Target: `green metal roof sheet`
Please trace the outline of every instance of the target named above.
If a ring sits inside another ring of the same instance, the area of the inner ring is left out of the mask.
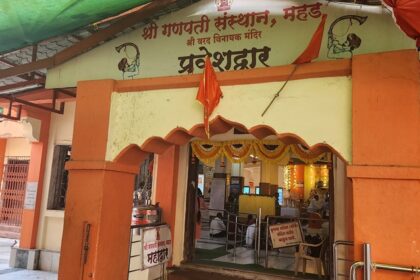
[[[55,36],[66,34],[103,19],[121,13],[134,7],[139,6],[152,1],[148,0],[0,0],[0,53],[4,53],[24,47]]]

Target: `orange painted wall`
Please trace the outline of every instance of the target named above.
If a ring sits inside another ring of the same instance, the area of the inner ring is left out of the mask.
[[[419,146],[420,124],[420,76],[418,55],[416,51],[407,51],[393,52],[355,56],[352,64],[353,95],[353,165],[389,165],[420,166]]]
[[[348,176],[353,180],[353,194],[355,255],[356,259],[362,259],[361,243],[372,243],[372,261],[410,266],[417,266],[420,262],[420,225],[418,216],[420,196],[420,68],[417,51],[399,51],[385,53],[355,56],[353,62],[353,165],[348,167]],[[411,279],[412,275],[383,272],[373,272],[373,279]]]
[[[128,260],[132,203],[132,196],[134,188],[134,177],[138,170],[138,165],[132,166],[123,159],[118,163],[110,163],[105,161],[105,157],[109,120],[110,99],[114,86],[114,81],[109,80],[82,82],[78,86],[73,143],[72,160],[66,165],[69,170],[69,182],[66,201],[65,217],[58,280],[90,279],[105,280],[126,279],[128,271]],[[85,263],[82,252],[84,237],[83,232],[85,223],[91,224],[88,253]]]
[[[405,238],[420,244],[417,225],[413,226],[414,216],[418,209],[419,169],[419,95],[420,89],[417,53],[410,51],[355,56],[352,63],[353,77],[353,166],[348,166],[348,175],[353,181],[354,221],[354,236],[356,243],[356,257],[360,259],[360,244],[364,242],[373,242],[373,258],[381,256],[380,261],[391,262],[401,261],[408,265],[420,262],[416,249],[406,242],[402,243],[390,242],[389,238]],[[75,128],[73,143],[73,162],[69,164],[70,176],[59,276],[59,280],[90,279],[110,280],[124,278],[128,260],[128,232],[124,227],[129,226],[131,191],[136,165],[131,171],[123,170],[124,160],[118,162],[117,166],[110,167],[104,162],[108,132],[110,99],[112,90],[137,90],[146,84],[139,80],[117,82],[107,80],[84,82],[80,83],[78,89]],[[177,152],[175,148],[171,148],[160,156],[162,160],[161,171],[169,173],[157,175],[157,199],[165,209],[164,219],[171,223],[174,218],[170,213],[175,208],[176,164]],[[82,232],[83,222],[92,223],[92,228],[88,261],[86,265],[81,264]],[[152,87],[165,88],[180,87],[184,78],[173,78],[174,86],[168,83],[162,84],[166,79],[153,80],[158,82]],[[406,260],[395,257],[395,252],[407,252],[412,249],[410,257]],[[406,200],[403,208],[393,207],[397,196]],[[239,72],[233,72],[242,76],[232,80],[239,84],[246,83],[246,77]],[[376,165],[384,166],[391,169],[386,179],[382,168],[369,168]],[[404,169],[402,173],[408,174],[411,179],[401,180],[397,167]],[[389,213],[391,208],[408,216],[397,220],[397,214]],[[275,78],[274,73],[271,77],[262,75],[258,78],[264,81]],[[397,279],[391,275],[380,279]],[[393,227],[385,228],[391,221]],[[377,237],[384,234],[388,239]],[[311,67],[321,64],[307,64]],[[351,67],[345,66],[346,72]],[[412,167],[409,171],[406,166]]]
[[[7,139],[0,139],[0,181],[3,177],[4,160],[6,149]]]
[[[36,240],[38,229],[41,203],[42,197],[46,158],[48,143],[51,113],[44,111],[33,109],[26,109],[25,115],[41,120],[41,130],[39,142],[31,144],[31,149],[30,162],[28,172],[28,177],[27,181],[31,183],[37,183],[38,187],[36,197],[35,209],[23,209],[20,242],[20,248],[29,249],[36,248]]]
[[[159,202],[163,212],[162,220],[167,223],[170,227],[171,231],[172,241],[176,239],[175,233],[176,201],[177,197],[179,156],[179,146],[174,145],[162,154],[158,156],[158,166],[156,178],[156,202]]]
[[[179,153],[179,146],[173,146],[164,153],[158,156],[158,165],[156,183],[156,202],[159,202],[163,212],[163,221],[169,224],[171,229],[172,235],[172,239],[174,239],[175,218],[176,214],[176,207],[177,187],[178,175]]]

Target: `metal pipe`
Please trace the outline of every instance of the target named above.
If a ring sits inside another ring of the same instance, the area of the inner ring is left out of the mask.
[[[357,279],[357,275],[356,273],[357,269],[363,267],[365,263],[360,261],[355,263],[351,266],[350,271],[350,280],[355,280]]]
[[[363,243],[363,248],[364,266],[364,280],[371,280],[371,248],[370,244],[366,243],[364,245]]]
[[[389,271],[402,272],[409,273],[420,274],[420,269],[416,267],[417,268],[411,267],[407,267],[395,265],[383,264],[379,263],[375,264],[375,263],[371,265],[376,269],[389,270]],[[365,263],[360,261],[353,264],[350,269],[350,280],[357,280],[357,275],[356,273],[357,269],[365,266]]]
[[[265,268],[268,268],[268,242],[269,228],[268,230],[269,220],[271,218],[267,217],[266,224],[266,235],[265,240],[266,248],[265,252],[266,250],[265,259]]]
[[[258,265],[260,261],[260,257],[261,237],[261,215],[262,211],[260,207],[259,209],[258,216],[258,236],[257,245],[258,243],[257,250],[257,263]]]
[[[226,244],[225,248],[226,252],[228,252],[229,238],[229,232],[230,218],[230,214],[231,213],[227,212],[227,223],[226,238]],[[210,231],[211,233],[211,229],[210,227]]]
[[[244,230],[244,226],[245,225],[241,224],[241,230],[240,237],[241,247],[243,244],[243,239],[244,241],[243,236]]]
[[[234,247],[233,256],[236,257],[236,253],[237,233],[238,220],[238,216],[236,216],[235,219],[235,223],[234,238]]]
[[[420,270],[417,266],[416,268],[412,267],[407,267],[395,265],[383,264],[377,263],[379,264],[373,264],[373,267],[376,269],[380,269],[394,271],[401,272],[405,272],[419,274],[420,272]]]

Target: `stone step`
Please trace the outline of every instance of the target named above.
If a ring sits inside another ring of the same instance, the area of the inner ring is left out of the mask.
[[[249,271],[242,270],[231,268],[212,266],[208,265],[187,263],[188,264],[182,264],[180,268],[181,271],[197,271],[205,273],[211,275],[219,275],[224,276],[228,278],[244,279],[263,280],[292,280],[303,279],[298,277],[288,276],[273,274],[263,272]],[[200,280],[210,279],[219,279],[218,277],[214,278],[208,277],[210,278],[200,278]]]
[[[20,230],[21,228],[17,226],[13,226],[5,225],[0,224],[0,237],[5,238],[15,239],[19,239],[20,237]]]

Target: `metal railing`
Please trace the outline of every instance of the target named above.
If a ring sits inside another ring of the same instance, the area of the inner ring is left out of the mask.
[[[256,220],[253,247],[255,251],[255,255],[257,256],[257,252],[258,238],[257,234],[258,230],[258,215],[250,213],[238,212],[240,213],[232,213],[226,210],[221,209],[203,208],[199,210],[202,212],[207,211],[215,213],[223,213],[223,221],[226,225],[225,248],[226,252],[231,253],[235,258],[238,245],[243,245],[246,241],[246,230],[249,225],[244,223],[241,223],[240,220],[242,217],[244,219],[250,215]],[[211,219],[205,219],[201,214],[201,220],[202,226],[208,223],[209,225],[209,233],[211,233]]]
[[[239,222],[239,218],[251,215],[256,220],[253,246],[256,264],[260,264],[262,256],[261,255],[261,241],[265,241],[264,245],[265,245],[264,267],[268,269],[269,243],[269,227],[271,219],[287,221],[312,222],[310,221],[322,222],[329,221],[325,219],[310,218],[290,216],[266,216],[266,219],[262,219],[261,209],[259,209],[258,214],[246,213],[240,213],[234,214],[226,210],[212,209],[201,209],[201,211],[206,210],[216,212],[220,212],[224,214],[226,225],[226,230],[225,251],[231,253],[235,258],[238,244],[243,244],[244,240],[243,235],[246,234],[246,228],[250,226]],[[202,219],[202,224],[206,221]],[[209,218],[208,222],[210,222]]]
[[[24,202],[27,179],[29,164],[29,157],[9,157],[4,165],[3,175],[0,179],[0,225],[20,228],[21,224],[22,214],[24,206]]]
[[[363,246],[363,255],[364,261],[360,261],[353,263],[350,269],[350,280],[357,280],[357,269],[364,267],[363,268],[364,280],[371,280],[371,272],[378,269],[391,271],[407,273],[412,273],[413,275],[420,276],[420,271],[419,266],[415,266],[409,267],[390,264],[376,263],[372,262],[371,255],[371,248],[370,244],[365,243]]]
[[[345,262],[349,263],[354,261],[353,260],[339,257],[338,250],[339,246],[354,246],[354,242],[352,241],[338,240],[334,242],[333,247],[333,274],[334,278],[332,279],[337,279],[340,277],[344,277],[348,279],[349,275],[344,273],[339,273],[338,264],[340,262]]]

